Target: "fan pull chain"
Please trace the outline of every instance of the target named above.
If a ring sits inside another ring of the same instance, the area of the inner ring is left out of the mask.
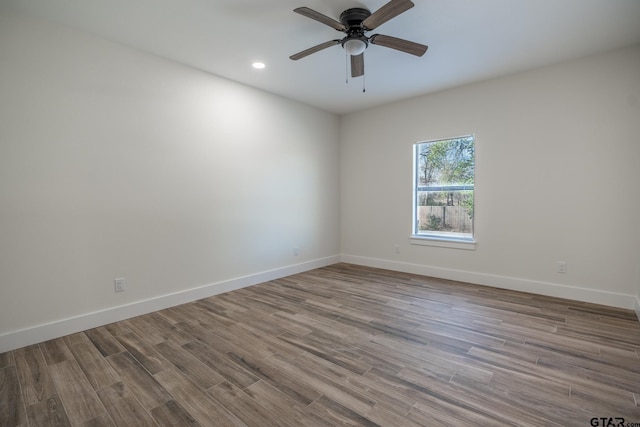
[[[345,84],[348,84],[349,82],[348,73],[349,75],[349,56],[345,48]]]
[[[365,75],[364,73],[362,77],[363,81],[362,79],[363,83],[363,88],[362,92],[364,93],[366,92],[365,83]]]

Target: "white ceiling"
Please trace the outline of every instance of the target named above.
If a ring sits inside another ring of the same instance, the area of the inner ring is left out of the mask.
[[[295,7],[306,6],[338,20],[343,10],[353,7],[365,7],[373,12],[385,4],[386,0],[0,0],[7,5],[221,76],[339,114],[353,112],[385,103],[514,72],[538,67],[611,49],[640,43],[640,0],[413,0],[416,6],[371,32],[395,36],[428,45],[430,50],[420,58],[380,46],[370,46],[365,53],[366,93],[362,93],[363,78],[352,79],[346,84],[346,56],[341,46],[335,46],[298,61],[289,60],[289,55],[329,40],[340,38],[343,34],[329,27],[293,12]],[[267,63],[267,68],[260,71],[250,67],[256,59]]]

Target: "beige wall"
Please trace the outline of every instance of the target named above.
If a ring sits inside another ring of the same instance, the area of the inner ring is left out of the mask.
[[[640,47],[635,47],[453,89],[345,116],[341,128],[342,209],[341,244],[344,259],[354,262],[603,303],[632,308],[638,292],[640,239],[638,185],[640,173]],[[476,251],[410,245],[412,197],[412,144],[419,141],[459,136],[475,133],[477,154],[475,227],[477,242]],[[556,273],[557,261],[568,262],[568,274]],[[608,205],[614,215],[604,215]],[[395,245],[400,245],[400,254],[395,254]]]
[[[0,337],[26,329],[216,283],[339,256],[339,120],[337,116],[77,32],[3,11],[0,21]],[[127,291],[114,294],[113,279],[125,276]],[[293,247],[299,248],[299,257],[293,254]]]

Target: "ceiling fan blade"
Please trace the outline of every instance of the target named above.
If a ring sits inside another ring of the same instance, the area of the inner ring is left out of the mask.
[[[428,46],[406,40],[390,36],[377,34],[370,37],[369,42],[373,44],[382,46],[397,50],[417,56],[422,56],[428,50]]]
[[[391,0],[363,21],[362,26],[368,30],[372,30],[411,8],[415,5],[411,0]]]
[[[346,26],[338,21],[334,19],[322,14],[307,7],[300,7],[295,9],[293,11],[302,15],[315,20],[331,27],[337,30],[342,31],[346,31]]]
[[[351,56],[351,76],[355,78],[364,75],[364,53],[361,54],[356,56]]]
[[[312,54],[327,48],[335,45],[340,44],[341,40],[332,40],[315,46],[295,54],[290,56],[290,59],[294,60],[298,60]]]

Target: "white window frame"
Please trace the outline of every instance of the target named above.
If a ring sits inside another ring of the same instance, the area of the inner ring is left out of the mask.
[[[476,139],[474,134],[463,135],[463,136],[439,139],[435,140],[419,141],[413,145],[413,172],[412,211],[412,233],[409,239],[410,244],[416,245],[441,247],[454,249],[471,250],[476,250],[475,227],[476,200],[475,183],[475,177],[473,185],[469,185],[447,186],[446,189],[465,190],[472,189],[474,200],[474,223],[472,229],[472,236],[448,235],[444,233],[432,232],[419,232],[418,227],[418,191],[424,191],[424,187],[418,186],[419,160],[418,148],[422,144],[471,137],[474,139],[474,158],[475,156]],[[440,191],[446,190],[444,186],[430,187]]]

